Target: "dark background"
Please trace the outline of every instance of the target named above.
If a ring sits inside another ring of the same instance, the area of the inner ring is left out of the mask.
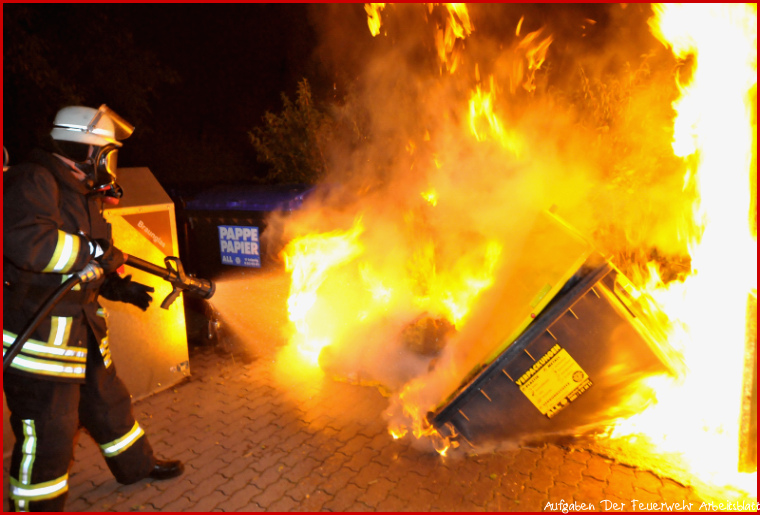
[[[280,112],[283,94],[294,100],[298,81],[307,78],[316,98],[328,100],[338,94],[340,78],[319,62],[314,20],[324,15],[329,5],[301,4],[127,4],[109,5],[87,4],[4,4],[3,9],[4,64],[3,79],[3,143],[10,153],[10,165],[21,161],[40,138],[49,133],[56,111],[66,105],[78,104],[96,107],[105,103],[137,128],[119,153],[119,166],[148,166],[166,189],[179,186],[200,187],[213,183],[262,182],[266,169],[259,163],[247,132],[261,123],[265,111]],[[371,38],[364,19],[363,4],[343,5],[357,16],[359,37]]]
[[[119,152],[119,167],[148,166],[170,194],[178,188],[202,189],[217,183],[266,182],[267,165],[259,162],[248,132],[261,125],[265,112],[279,113],[283,108],[282,94],[295,101],[298,82],[307,79],[316,104],[339,102],[357,80],[369,56],[396,42],[394,37],[372,38],[363,4],[3,4],[3,143],[10,153],[10,165],[19,162],[50,129],[56,111],[66,105],[98,106],[105,103],[137,128]],[[546,25],[557,40],[550,49],[550,61],[560,77],[578,65],[573,56],[598,54],[611,36],[634,42],[641,35],[629,32],[610,16],[611,11],[637,27],[646,27],[647,6],[622,9],[598,4],[494,4],[476,22],[477,30],[491,37],[510,37],[519,18],[525,16],[524,32]],[[594,18],[595,24],[587,25],[586,18]]]

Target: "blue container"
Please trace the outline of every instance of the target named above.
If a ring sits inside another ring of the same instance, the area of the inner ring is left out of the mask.
[[[270,186],[248,185],[223,185],[200,193],[187,200],[184,207],[190,211],[217,211],[257,212],[290,211],[300,208],[306,197],[314,191],[315,187],[303,185],[280,185]]]
[[[177,222],[181,243],[181,259],[187,271],[197,276],[213,280],[225,271],[241,268],[260,268],[274,265],[281,246],[277,235],[268,233],[267,218],[273,212],[288,213],[300,208],[307,197],[314,192],[315,186],[299,185],[280,185],[272,186],[250,185],[221,185],[182,199],[177,212]]]

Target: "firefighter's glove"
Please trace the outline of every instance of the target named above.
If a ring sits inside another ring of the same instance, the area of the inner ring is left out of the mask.
[[[106,279],[99,292],[101,296],[109,300],[123,302],[132,304],[144,311],[148,308],[153,299],[150,293],[154,293],[154,288],[131,280],[132,275],[128,275],[122,278],[117,274],[110,274]]]
[[[125,263],[126,258],[123,252],[119,249],[113,246],[110,241],[103,239],[95,239],[90,242],[91,255],[101,266],[105,274],[108,275],[119,269]]]

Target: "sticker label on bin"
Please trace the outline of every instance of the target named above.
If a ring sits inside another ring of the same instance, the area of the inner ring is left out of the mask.
[[[218,225],[221,259],[222,263],[226,265],[249,267],[261,267],[259,237],[259,231],[258,227],[235,226]]]
[[[577,398],[593,384],[587,374],[565,349],[556,344],[545,354],[534,363],[515,383],[526,396],[541,413],[551,418]]]

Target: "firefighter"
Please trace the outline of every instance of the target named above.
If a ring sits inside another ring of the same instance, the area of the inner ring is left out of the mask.
[[[15,439],[10,469],[9,502],[15,511],[62,511],[68,492],[68,470],[72,461],[75,438],[80,426],[85,428],[99,446],[109,468],[118,482],[129,485],[145,478],[168,479],[182,475],[183,463],[157,459],[140,424],[133,417],[130,394],[116,373],[109,349],[106,313],[97,301],[99,295],[107,299],[130,303],[145,311],[149,306],[153,289],[118,274],[127,257],[113,245],[109,226],[102,214],[103,203],[116,203],[122,192],[115,181],[117,151],[135,129],[105,105],[97,109],[79,106],[66,107],[57,112],[48,142],[32,152],[28,161],[11,167],[3,174],[3,279],[3,354],[54,291],[71,275],[86,269],[86,279],[66,293],[35,330],[4,374],[3,384]]]

